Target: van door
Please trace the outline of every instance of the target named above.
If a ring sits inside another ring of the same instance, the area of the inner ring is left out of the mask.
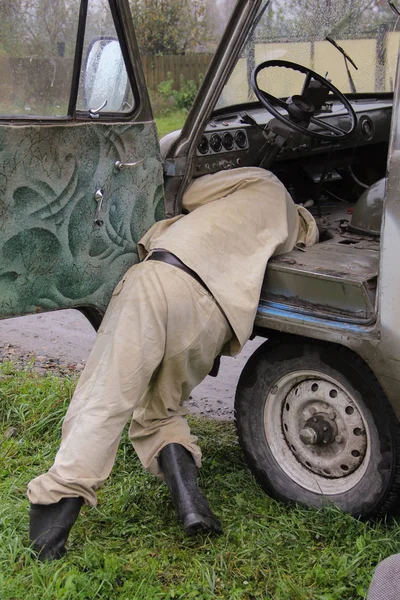
[[[162,169],[156,127],[152,116],[132,24],[128,0],[73,0],[48,3],[41,0],[33,0],[26,15],[27,3],[17,3],[17,8],[0,27],[0,318],[62,308],[80,308],[95,320],[103,314],[114,286],[128,267],[138,261],[137,242],[153,223],[164,216]]]

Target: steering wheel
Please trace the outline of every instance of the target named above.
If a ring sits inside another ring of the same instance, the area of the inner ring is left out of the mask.
[[[253,71],[251,81],[252,87],[257,97],[263,105],[273,116],[286,125],[292,130],[320,140],[342,140],[348,138],[355,130],[357,123],[357,117],[349,101],[331,82],[312,70],[299,64],[282,60],[270,60],[259,64]],[[261,89],[257,82],[258,75],[263,70],[271,67],[281,67],[302,73],[306,76],[301,94],[292,96],[285,101],[278,98]],[[343,104],[350,120],[350,129],[347,131],[324,121],[314,116],[315,108],[307,95],[312,80],[316,81],[324,88],[333,93],[333,96]],[[317,131],[308,128],[311,123],[323,131]],[[286,110],[287,115],[282,113],[278,108]]]

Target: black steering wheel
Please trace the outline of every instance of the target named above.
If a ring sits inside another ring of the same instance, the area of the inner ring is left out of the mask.
[[[330,81],[308,68],[293,62],[281,60],[269,60],[258,65],[252,73],[251,84],[257,97],[263,105],[273,116],[293,130],[308,136],[322,140],[342,140],[349,137],[355,130],[357,123],[357,117],[349,101]],[[301,94],[292,96],[285,101],[276,97],[261,89],[257,82],[258,75],[263,70],[271,67],[281,67],[302,73],[306,76]],[[346,131],[314,116],[315,108],[309,97],[310,84],[313,80],[319,83],[320,89],[327,88],[327,93],[332,92],[333,96],[343,104],[350,121],[350,129]],[[320,131],[308,128],[311,123],[318,127]],[[284,109],[288,115],[282,113],[279,109]]]

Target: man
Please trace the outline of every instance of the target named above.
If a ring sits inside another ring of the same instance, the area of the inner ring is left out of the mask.
[[[201,462],[201,451],[189,429],[182,403],[211,370],[214,360],[221,352],[232,355],[238,353],[251,334],[266,266],[271,255],[290,251],[299,240],[309,245],[317,240],[317,229],[312,216],[302,207],[298,211],[284,187],[272,173],[256,168],[245,168],[206,176],[195,180],[183,196],[183,207],[188,213],[155,224],[139,242],[139,255],[143,262],[132,267],[116,287],[85,369],[80,379],[63,424],[61,445],[51,470],[29,483],[28,496],[31,503],[30,536],[34,548],[42,559],[60,558],[65,552],[65,543],[83,502],[94,506],[96,502],[95,491],[108,476],[112,468],[123,428],[131,416],[130,439],[144,467],[166,481],[174,505],[187,533],[200,531],[221,533],[221,526],[197,484],[196,471]]]

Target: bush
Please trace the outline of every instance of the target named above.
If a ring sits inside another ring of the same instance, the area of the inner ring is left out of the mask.
[[[176,110],[175,100],[172,96],[168,98],[160,93],[159,91],[149,90],[149,93],[153,114],[157,116],[165,116]]]
[[[158,94],[167,101],[173,101],[176,109],[183,110],[189,110],[193,103],[194,99],[203,80],[203,75],[199,73],[199,80],[197,84],[194,80],[188,80],[186,83],[182,74],[180,77],[180,84],[179,89],[174,89],[174,81],[170,73],[167,74],[168,79],[160,83],[158,87]]]

